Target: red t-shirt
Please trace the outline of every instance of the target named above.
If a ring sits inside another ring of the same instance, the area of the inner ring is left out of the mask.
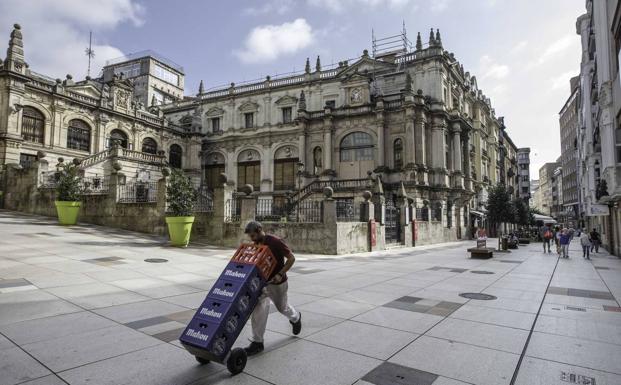
[[[276,260],[276,267],[268,279],[268,280],[272,279],[275,275],[281,271],[284,266],[286,257],[291,254],[290,248],[279,238],[275,236],[267,234],[263,239],[262,243],[268,246]],[[284,273],[283,275],[281,283],[286,282],[288,277]]]

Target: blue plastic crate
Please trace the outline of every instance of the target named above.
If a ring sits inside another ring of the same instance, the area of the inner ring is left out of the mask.
[[[264,284],[265,284],[264,280],[260,274],[258,269],[256,265],[242,263],[236,262],[230,262],[225,268],[220,276],[221,279],[226,279],[246,282],[247,281],[252,280],[256,277]]]
[[[239,281],[220,278],[218,279],[209,292],[207,296],[209,298],[216,299],[228,302],[235,302],[242,301],[237,306],[244,306],[247,300],[250,306],[250,301],[255,300],[260,294],[264,286],[263,281],[257,277],[244,281]],[[241,310],[245,312],[247,310],[243,308]]]
[[[222,361],[232,346],[237,336],[226,332],[224,323],[214,323],[203,320],[199,318],[195,317],[190,322],[181,336],[180,341],[185,345],[189,345],[190,350],[193,354],[200,353],[201,356],[211,360],[217,360]]]

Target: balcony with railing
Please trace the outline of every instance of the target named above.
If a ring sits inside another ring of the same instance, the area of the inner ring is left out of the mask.
[[[125,184],[118,186],[118,203],[153,203],[157,202],[158,188],[158,182],[129,182]]]

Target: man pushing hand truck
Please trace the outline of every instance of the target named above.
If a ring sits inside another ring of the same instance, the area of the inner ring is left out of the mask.
[[[244,349],[248,356],[257,354],[264,350],[264,335],[266,328],[267,320],[269,313],[270,300],[273,302],[279,312],[288,318],[292,326],[292,334],[297,335],[300,333],[302,325],[301,320],[301,313],[295,310],[288,302],[287,291],[288,291],[287,272],[294,264],[295,258],[290,249],[281,239],[273,235],[267,234],[263,231],[262,224],[256,221],[250,221],[245,228],[245,234],[256,244],[260,244],[268,246],[276,260],[276,267],[268,280],[268,285],[264,288],[262,293],[254,310],[251,315],[252,336],[250,345]]]

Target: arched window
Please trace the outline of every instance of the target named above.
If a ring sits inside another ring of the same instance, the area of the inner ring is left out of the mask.
[[[141,151],[144,153],[152,154],[156,154],[157,152],[157,144],[155,140],[152,138],[148,137],[144,139],[142,143],[142,147]]]
[[[128,138],[126,134],[122,131],[117,129],[113,130],[112,129],[109,140],[109,145],[110,147],[114,146],[115,142],[119,144],[120,146],[124,148],[128,148]]]
[[[403,166],[403,143],[402,139],[398,138],[394,141],[393,147],[394,167],[396,169],[401,169]]]
[[[177,168],[181,168],[182,166],[182,149],[179,145],[175,144],[174,144],[170,146],[169,155],[169,163],[171,167]]]
[[[318,146],[314,148],[313,153],[313,167],[314,173],[315,175],[319,174],[322,170],[322,165],[323,161],[322,156],[322,151],[321,147]]]
[[[261,178],[260,155],[257,151],[250,149],[241,152],[238,157],[237,168],[237,185],[239,189],[247,184],[253,185],[255,191],[260,191]]]
[[[74,119],[69,122],[67,136],[67,148],[83,151],[90,152],[91,134],[91,129],[89,125],[85,122],[78,119]]]
[[[22,120],[22,136],[24,139],[26,141],[43,144],[44,142],[44,122],[45,120],[43,114],[33,107],[26,106],[23,107]]]
[[[343,162],[358,160],[356,161],[365,160],[373,160],[373,139],[369,134],[362,132],[354,132],[349,134],[343,138],[340,144],[340,160]]]

